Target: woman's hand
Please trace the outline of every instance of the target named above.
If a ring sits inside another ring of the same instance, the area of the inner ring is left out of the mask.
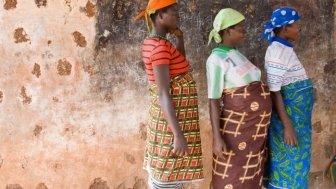
[[[170,82],[169,65],[167,64],[162,64],[154,66],[154,75],[156,83],[158,86],[158,93],[161,107],[165,117],[171,127],[174,137],[173,148],[173,153],[179,156],[183,156],[187,154],[187,143],[179,124],[176,114],[174,106],[170,93]]]
[[[227,147],[224,141],[221,137],[214,137],[213,144],[213,153],[217,156],[222,159],[226,159],[225,158],[223,154],[225,152],[227,152]]]
[[[183,33],[180,29],[180,28],[177,27],[175,30],[171,30],[169,33],[172,35],[173,35],[177,38],[176,45],[176,49],[184,56],[186,56],[185,52],[184,41]]]
[[[295,131],[292,125],[292,122],[286,111],[283,99],[280,91],[275,91],[277,92],[271,92],[271,97],[276,110],[278,115],[284,126],[284,142],[288,145],[292,146],[297,145],[297,139]]]
[[[184,136],[182,135],[176,135],[178,136],[174,136],[173,148],[173,152],[175,155],[183,157],[184,156],[188,155],[188,149],[187,142]]]
[[[178,38],[178,39],[183,38],[183,32],[179,29],[181,28],[176,28],[175,30],[171,30],[169,33],[172,35],[173,35]]]
[[[227,147],[224,140],[221,135],[220,126],[220,104],[221,100],[219,99],[209,99],[209,103],[210,117],[212,127],[213,135],[213,154],[214,154],[219,157],[219,158],[224,159],[224,152],[227,152]]]
[[[296,134],[294,129],[291,123],[290,122],[285,124],[283,125],[285,125],[284,130],[284,141],[287,145],[292,146],[296,145],[298,144]]]

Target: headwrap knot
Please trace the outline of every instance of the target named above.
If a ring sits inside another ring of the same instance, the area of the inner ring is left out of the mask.
[[[264,27],[264,31],[262,35],[261,36],[261,40],[263,40],[267,39],[270,44],[273,40],[275,36],[274,32],[272,31],[276,28],[282,27],[288,25],[289,25],[300,19],[300,16],[297,11],[292,8],[288,7],[282,7],[273,11],[271,18],[268,22],[265,23]]]
[[[213,26],[213,30],[211,31],[209,35],[209,39],[208,43],[209,45],[213,37],[216,43],[220,43],[222,40],[221,36],[219,34],[220,31],[228,28],[229,27],[237,24],[244,20],[245,18],[241,13],[235,10],[230,8],[225,8],[227,9],[222,9],[216,16],[214,20]]]

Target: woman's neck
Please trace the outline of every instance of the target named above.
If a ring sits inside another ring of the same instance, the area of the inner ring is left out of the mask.
[[[155,27],[153,33],[154,35],[158,35],[162,37],[166,37],[166,36],[168,32],[167,30],[161,27]]]
[[[292,40],[285,35],[281,33],[279,34],[275,37],[281,38],[289,42],[294,42]]]
[[[219,44],[229,48],[235,48],[235,45],[228,41],[224,40]]]

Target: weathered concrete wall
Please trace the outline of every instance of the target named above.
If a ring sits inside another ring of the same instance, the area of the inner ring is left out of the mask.
[[[29,0],[2,0],[0,8],[0,137],[0,188],[35,188],[40,189],[51,188],[96,189],[101,188],[136,189],[145,188],[147,174],[141,169],[144,150],[146,117],[148,106],[147,79],[141,63],[141,41],[146,35],[146,29],[143,22],[134,22],[133,18],[146,4],[146,0]],[[335,42],[335,2],[331,0],[286,1],[274,0],[219,1],[193,0],[180,0],[181,27],[185,33],[187,56],[193,67],[199,90],[201,123],[206,175],[206,181],[196,184],[192,188],[206,188],[209,182],[211,169],[211,131],[209,123],[206,93],[205,62],[211,48],[206,46],[208,33],[214,16],[221,8],[232,7],[241,11],[247,16],[248,38],[246,45],[241,51],[261,68],[266,45],[257,40],[263,23],[271,13],[271,9],[283,5],[295,6],[302,14],[302,37],[296,49],[308,73],[313,79],[317,93],[317,100],[314,111],[313,123],[314,123],[312,172],[323,170],[328,158],[336,152],[336,139],[335,76],[336,69]]]

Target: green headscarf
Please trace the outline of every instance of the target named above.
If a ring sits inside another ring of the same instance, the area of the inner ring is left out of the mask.
[[[210,32],[209,37],[209,41],[208,43],[209,45],[213,37],[216,43],[220,43],[222,40],[221,36],[219,35],[219,31],[226,29],[229,27],[237,24],[246,19],[245,18],[240,12],[239,12],[231,8],[227,8],[223,9],[217,14],[213,23],[213,30]]]

